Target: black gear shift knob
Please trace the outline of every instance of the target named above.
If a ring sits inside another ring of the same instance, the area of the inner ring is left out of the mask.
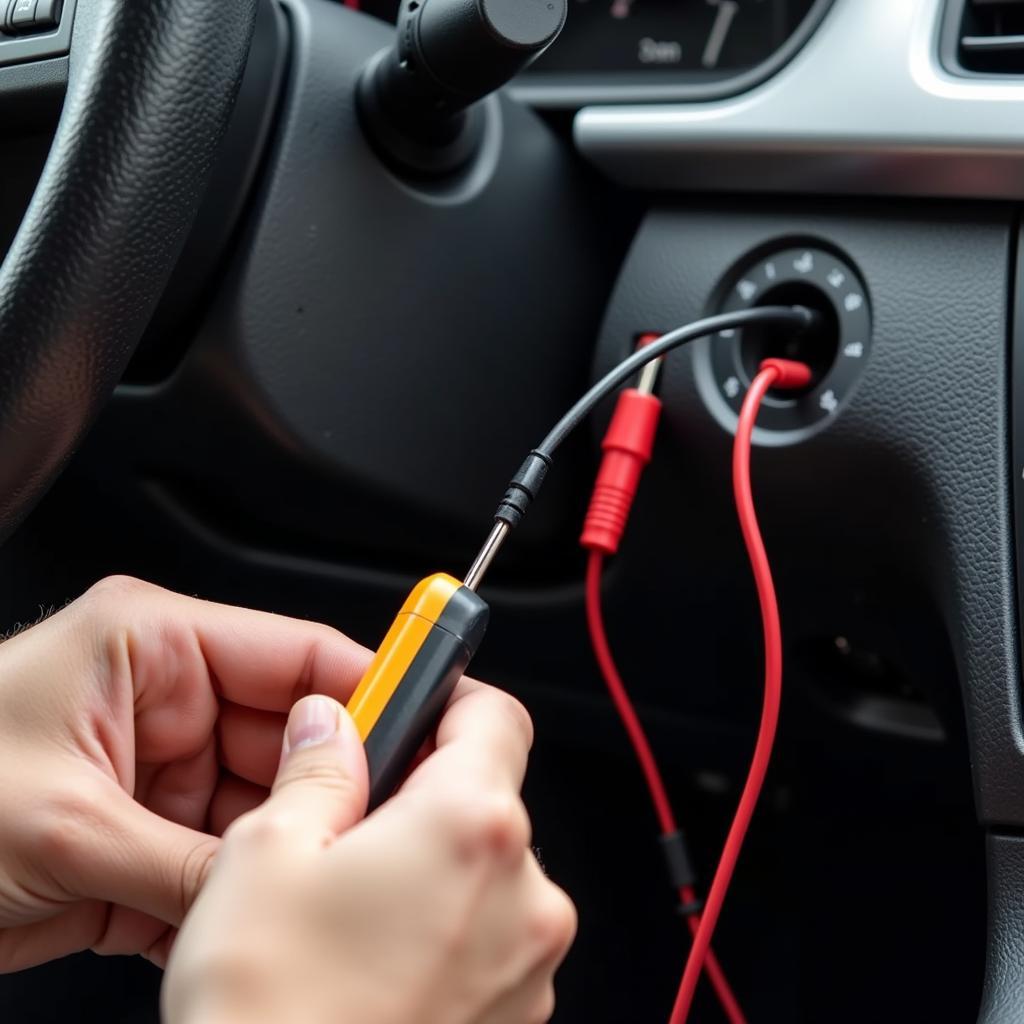
[[[365,128],[377,148],[389,161],[415,173],[440,175],[455,170],[473,156],[481,136],[481,119],[471,106],[505,84],[556,40],[567,16],[567,0],[402,0],[395,45],[375,57],[360,76],[360,106]]]
[[[421,0],[417,29],[409,34],[415,48],[414,59],[421,59],[450,104],[466,106],[501,87],[544,51],[557,37],[566,19],[567,0]]]

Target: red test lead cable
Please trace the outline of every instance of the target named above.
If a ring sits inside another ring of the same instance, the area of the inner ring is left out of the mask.
[[[642,770],[658,820],[669,865],[691,933],[696,935],[699,924],[698,903],[685,846],[655,756],[612,656],[604,624],[601,602],[601,578],[605,556],[617,552],[643,471],[651,458],[662,402],[652,394],[660,363],[655,361],[644,371],[637,388],[622,392],[602,445],[604,457],[594,488],[580,544],[590,551],[586,581],[586,606],[588,627],[596,661]],[[730,1024],[746,1024],[743,1013],[712,950],[707,951],[704,968]],[[641,346],[659,336],[647,335],[640,341]]]
[[[694,940],[669,1024],[686,1024],[705,959],[710,955],[710,944],[766,775],[774,742],[781,704],[782,670],[782,639],[779,612],[770,566],[758,523],[753,499],[750,474],[752,436],[757,416],[766,393],[772,388],[799,389],[811,383],[811,370],[803,364],[785,360],[768,359],[764,361],[745,398],[738,421],[733,454],[733,484],[738,517],[756,584],[763,622],[765,655],[765,688],[762,715],[754,754],[738,807],[727,837]]]
[[[595,656],[607,687],[628,735],[644,775],[659,822],[663,840],[674,843],[681,837],[654,754],[611,654],[604,625],[600,597],[604,555],[596,550],[591,552],[587,567],[586,598],[588,625]],[[708,948],[703,967],[730,1024],[746,1024],[746,1018],[713,951]],[[692,885],[679,885],[679,895],[683,909],[697,906],[697,895]],[[700,921],[699,912],[687,913],[687,922],[692,935],[696,936]]]

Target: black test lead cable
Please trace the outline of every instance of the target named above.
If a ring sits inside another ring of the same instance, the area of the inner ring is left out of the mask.
[[[821,322],[820,314],[804,306],[769,306],[710,316],[669,332],[629,356],[592,386],[527,457],[509,486],[495,514],[493,528],[462,582],[447,574],[436,574],[421,581],[411,592],[347,706],[366,748],[370,777],[370,807],[376,807],[394,791],[435,726],[456,685],[482,641],[490,611],[476,591],[512,529],[519,523],[539,492],[557,449],[603,399],[645,366],[686,343],[724,331],[739,330],[756,325],[792,328],[796,334],[815,329]]]

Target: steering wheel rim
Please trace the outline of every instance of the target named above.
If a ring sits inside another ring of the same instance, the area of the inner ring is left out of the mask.
[[[68,90],[51,151],[23,221],[0,267],[0,541],[6,538],[51,485],[120,379],[174,267],[197,210],[242,77],[252,35],[257,0],[212,4],[205,0],[78,0],[70,55]]]

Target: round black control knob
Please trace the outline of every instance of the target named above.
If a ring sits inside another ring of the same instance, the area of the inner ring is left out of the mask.
[[[395,45],[374,58],[361,76],[359,100],[364,125],[373,143],[386,158],[406,170],[429,175],[449,173],[468,161],[476,150],[482,133],[481,116],[473,105],[508,82],[550,46],[560,32],[567,16],[567,0],[402,0]]]
[[[436,81],[450,106],[467,106],[504,85],[547,48],[557,37],[566,19],[567,0],[421,0],[418,31],[415,35],[416,56]]]

